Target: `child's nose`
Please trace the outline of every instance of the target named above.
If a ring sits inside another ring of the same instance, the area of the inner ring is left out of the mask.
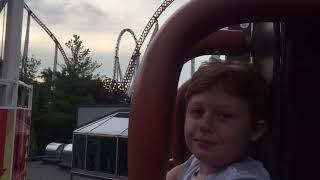
[[[202,131],[208,133],[212,133],[214,128],[213,127],[214,125],[212,117],[209,113],[208,113],[204,115],[202,121],[200,123],[200,131]]]
[[[209,134],[213,133],[213,130],[207,125],[203,123],[202,123],[199,128],[200,132],[204,134]]]

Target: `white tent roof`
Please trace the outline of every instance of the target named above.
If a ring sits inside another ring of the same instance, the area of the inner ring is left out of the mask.
[[[97,120],[74,131],[74,133],[78,134],[99,135],[118,136],[122,136],[127,137],[128,135],[128,120],[129,120],[128,116],[129,112],[117,112],[115,113],[101,118]]]

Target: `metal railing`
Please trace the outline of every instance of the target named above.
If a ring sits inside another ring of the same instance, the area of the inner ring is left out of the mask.
[[[30,109],[31,111],[32,105],[33,86],[25,83],[21,81],[4,79],[0,79],[0,96],[4,91],[8,91],[12,93],[11,96],[12,96],[11,101],[0,102],[0,108],[3,109]],[[19,96],[18,92],[19,90],[21,91],[21,95]]]

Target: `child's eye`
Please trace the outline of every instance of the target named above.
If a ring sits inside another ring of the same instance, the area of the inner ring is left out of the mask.
[[[203,111],[201,108],[190,108],[189,111],[190,114],[195,117],[200,117],[202,115]]]
[[[219,120],[224,120],[232,117],[232,114],[228,113],[220,112],[216,114],[216,118]]]

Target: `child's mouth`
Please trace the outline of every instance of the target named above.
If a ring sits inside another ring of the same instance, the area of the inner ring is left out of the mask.
[[[201,147],[208,148],[208,147],[217,145],[217,143],[210,140],[199,138],[194,138],[193,140],[197,145]]]

